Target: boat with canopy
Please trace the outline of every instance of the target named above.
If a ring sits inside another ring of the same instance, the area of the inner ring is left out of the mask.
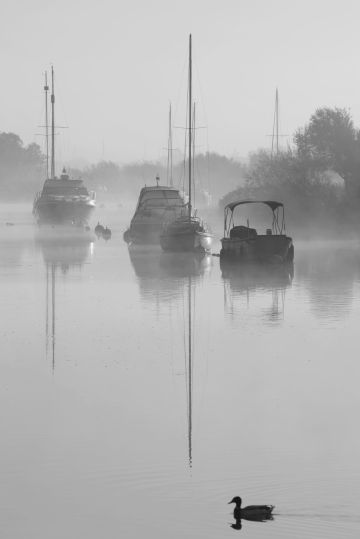
[[[221,241],[222,247],[220,253],[220,259],[224,260],[242,262],[260,262],[281,263],[292,262],[294,258],[294,248],[292,240],[286,233],[284,203],[270,200],[242,200],[229,203],[224,209],[224,236]],[[249,218],[246,225],[241,225],[235,224],[235,211],[237,208],[242,209],[247,205],[254,205],[254,204],[267,206],[272,211],[272,219],[271,226],[265,230],[265,234],[259,234],[257,230],[249,226]]]

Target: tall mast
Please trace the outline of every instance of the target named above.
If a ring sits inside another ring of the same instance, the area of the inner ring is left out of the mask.
[[[275,110],[276,112],[276,152],[278,155],[279,151],[279,107],[278,92],[278,88],[276,88]]]
[[[51,112],[52,116],[51,121],[51,139],[52,143],[51,152],[51,178],[54,179],[55,177],[55,113],[54,109],[55,105],[54,82],[54,74],[53,65],[51,68],[52,82],[51,105]]]
[[[168,143],[168,148],[167,169],[167,182],[172,188],[173,186],[173,179],[172,174],[173,170],[172,153],[173,148],[172,147],[172,111],[171,104],[170,102],[169,111],[169,122]]]
[[[190,33],[189,38],[189,151],[188,149],[189,155],[188,165],[189,171],[189,177],[188,179],[189,183],[188,187],[189,197],[188,210],[189,208],[189,220],[191,219],[192,211],[192,191],[191,187],[192,179],[192,173],[191,175],[192,169],[192,37]]]
[[[271,150],[272,156],[274,153],[274,148],[277,156],[279,152],[279,105],[278,92],[278,88],[276,88],[275,102],[274,119],[273,125],[272,144],[272,152]]]
[[[45,71],[45,83],[44,87],[45,95],[45,127],[46,149],[46,179],[50,178],[49,177],[49,142],[48,121],[48,92],[49,88],[47,80],[47,71]]]
[[[193,115],[192,122],[193,120],[192,133],[192,172],[194,187],[193,196],[194,206],[196,202],[195,197],[195,148],[196,140],[195,142],[196,134],[196,125],[195,121],[196,109],[196,105],[194,101],[193,106]]]

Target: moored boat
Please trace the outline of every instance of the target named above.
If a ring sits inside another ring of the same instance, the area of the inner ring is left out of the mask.
[[[165,226],[170,222],[181,216],[184,206],[184,201],[178,189],[168,186],[159,185],[160,177],[156,177],[157,185],[153,186],[145,186],[141,190],[134,215],[131,220],[130,226],[125,232],[123,237],[128,244],[135,245],[143,245],[152,244],[159,245],[160,236]]]
[[[258,263],[285,263],[292,262],[294,258],[294,249],[292,238],[286,235],[284,207],[283,203],[275,201],[269,201],[244,200],[233,202],[227,205],[224,210],[224,236],[221,241],[222,246],[219,259],[239,262]],[[270,208],[272,212],[272,222],[271,227],[266,229],[265,234],[258,234],[257,230],[251,227],[242,225],[235,225],[234,220],[234,213],[235,209],[248,204],[263,204]]]
[[[195,127],[193,123],[192,79],[192,38],[190,34],[189,39],[189,73],[188,96],[189,109],[188,110],[188,191],[189,199],[187,205],[187,211],[175,220],[171,222],[165,227],[163,232],[160,237],[160,242],[161,246],[164,251],[183,252],[194,252],[202,254],[209,253],[211,250],[212,239],[213,237],[206,224],[199,219],[193,212],[192,203],[193,162],[194,146],[193,132]]]
[[[94,192],[88,192],[81,179],[71,179],[64,168],[60,178],[55,177],[45,180],[42,191],[36,197],[34,201],[33,212],[39,224],[60,224],[85,225],[96,205]]]
[[[207,228],[200,220],[200,219],[194,216],[184,215],[169,224],[160,238],[161,247],[164,251],[181,252],[190,252],[209,253],[211,249],[212,237]]]
[[[49,178],[48,125],[48,95],[49,86],[45,77],[45,110],[46,116],[45,120],[46,136],[46,179],[44,183],[42,191],[36,195],[33,205],[33,213],[39,225],[86,225],[90,215],[94,209],[96,204],[96,197],[94,192],[89,192],[81,179],[71,179],[64,168],[60,177],[56,177],[55,168],[55,115],[54,108],[55,104],[54,83],[54,71],[52,67],[52,75],[51,106],[52,110],[51,129],[51,173]]]

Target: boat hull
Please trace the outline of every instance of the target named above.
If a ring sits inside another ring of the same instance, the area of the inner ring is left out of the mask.
[[[261,235],[251,238],[224,238],[221,240],[222,246],[220,253],[220,259],[225,260],[232,260],[240,263],[244,262],[249,263],[285,263],[292,262],[294,258],[294,248],[291,238],[281,234],[282,235]]]
[[[164,234],[160,236],[160,243],[163,250],[170,252],[187,252],[208,253],[211,251],[212,239],[212,235],[206,232],[190,231],[192,230],[176,233]]]
[[[123,236],[124,241],[129,244],[140,245],[159,245],[160,241],[160,236],[163,230],[164,226],[164,222],[157,223],[141,223],[130,226],[125,232]]]
[[[75,224],[80,223],[82,224],[87,223],[95,207],[95,202],[91,200],[89,201],[82,201],[60,200],[55,201],[47,200],[42,200],[41,197],[34,206],[34,213],[39,224],[68,224],[72,223]]]

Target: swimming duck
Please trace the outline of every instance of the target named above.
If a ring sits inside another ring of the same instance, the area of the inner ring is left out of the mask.
[[[99,236],[103,234],[104,230],[105,230],[103,226],[98,222],[94,230],[97,235]]]
[[[102,233],[103,238],[106,240],[110,239],[112,234],[110,229],[107,227],[106,226]]]
[[[234,510],[234,518],[237,520],[242,518],[248,520],[256,520],[260,521],[270,519],[272,519],[272,512],[275,506],[271,505],[253,505],[241,508],[242,500],[241,498],[237,496],[232,499],[228,504],[234,503],[236,504]]]

